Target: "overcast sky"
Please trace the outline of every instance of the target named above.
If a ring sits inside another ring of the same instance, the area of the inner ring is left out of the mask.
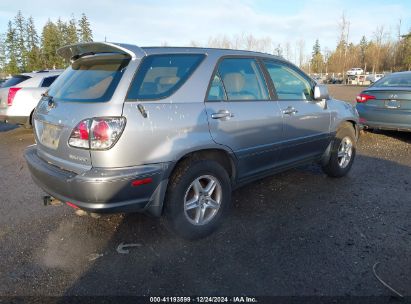
[[[276,44],[288,41],[292,45],[304,38],[308,52],[317,37],[322,47],[334,48],[338,37],[338,24],[343,11],[350,22],[350,41],[357,43],[363,34],[371,38],[377,26],[383,25],[386,31],[391,33],[392,37],[396,36],[398,22],[402,18],[402,32],[408,31],[411,26],[411,0],[346,0],[342,1],[332,0],[290,0],[286,1],[240,0],[210,0],[206,1],[184,0],[151,0],[118,0],[114,1],[102,0],[72,0],[68,1],[44,0],[15,0],[0,2],[0,32],[5,32],[8,20],[14,17],[17,11],[21,10],[25,16],[33,16],[39,32],[49,17],[55,21],[59,16],[66,21],[72,14],[78,19],[83,11],[88,16],[92,26],[95,41],[103,41],[106,36],[108,41],[133,43],[141,46],[158,45],[165,41],[170,45],[188,45],[192,39],[205,45],[209,37],[222,34],[233,35],[244,33],[251,33],[257,37],[270,37]]]

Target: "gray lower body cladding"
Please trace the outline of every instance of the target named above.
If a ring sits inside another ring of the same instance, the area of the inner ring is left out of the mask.
[[[50,195],[63,202],[69,202],[87,211],[102,213],[125,212],[146,212],[157,216],[161,214],[164,196],[167,185],[168,172],[172,166],[168,163],[164,163],[123,168],[108,169],[104,168],[94,168],[82,174],[78,174],[64,170],[48,163],[42,159],[37,154],[36,147],[32,146],[27,149],[25,153],[26,160],[33,179],[37,185]],[[143,180],[144,179],[151,181],[150,182],[135,186],[131,185],[133,181]]]

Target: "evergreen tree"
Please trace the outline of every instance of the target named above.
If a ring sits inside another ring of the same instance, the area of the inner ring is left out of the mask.
[[[80,42],[91,42],[93,38],[89,20],[84,13],[78,23],[73,15],[70,20],[65,21],[60,18],[55,22],[48,20],[44,26],[40,37],[37,31],[32,17],[26,19],[20,10],[15,17],[9,21],[7,31],[5,34],[0,33],[0,72],[10,74],[16,74],[22,72],[28,72],[48,68],[61,68],[66,67],[68,63],[56,54],[57,49],[63,46]]]
[[[58,32],[57,36],[58,46],[56,50],[59,48],[69,44],[68,42],[67,31],[67,24],[64,22],[59,18],[56,23],[57,31]],[[57,58],[57,62],[55,62],[55,63],[57,67],[62,67],[65,65],[64,58],[63,58],[59,56]]]
[[[403,47],[402,54],[402,69],[405,70],[411,70],[411,30],[408,34],[403,37],[402,42],[402,49]]]
[[[19,68],[17,64],[17,53],[16,55],[17,42],[16,31],[11,21],[8,22],[8,27],[6,35],[5,44],[6,55],[7,59],[7,63],[5,67],[5,72],[8,74],[15,74],[19,72]]]
[[[76,24],[77,24],[76,20],[73,15],[72,17],[68,22],[66,29],[66,43],[69,44],[74,44],[79,42],[79,39],[77,33],[77,28]]]
[[[365,36],[364,35],[361,39],[359,46],[360,46],[360,56],[362,67],[364,67],[365,66],[366,52],[368,45],[367,41]]]
[[[91,31],[90,23],[88,20],[87,16],[83,13],[78,23],[78,37],[80,42],[92,42],[93,40],[92,29]]]
[[[27,50],[25,41],[26,29],[26,22],[24,17],[21,12],[22,11],[18,11],[18,12],[14,19],[15,33],[15,44],[16,60],[17,60],[20,72],[22,72],[26,70],[27,64]]]
[[[61,61],[57,54],[56,55],[56,50],[60,47],[60,43],[61,39],[59,36],[59,30],[56,24],[49,19],[46,24],[43,28],[42,35],[42,53],[44,60],[44,66],[42,67],[49,69],[53,68],[62,67],[59,65]]]
[[[39,37],[36,30],[33,18],[30,16],[27,22],[26,32],[26,36],[25,41],[26,39],[27,59],[27,71],[32,71],[41,69],[42,65],[41,60],[41,54],[39,44]]]
[[[5,38],[4,34],[1,34],[0,37],[0,72],[3,74],[6,66],[6,53],[5,42]]]
[[[320,44],[318,39],[317,39],[313,47],[312,58],[311,60],[312,72],[317,73],[322,72],[322,69],[324,65],[324,61],[323,57],[321,53],[321,49]]]

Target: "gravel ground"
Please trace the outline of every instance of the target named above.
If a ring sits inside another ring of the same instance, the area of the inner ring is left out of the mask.
[[[373,264],[380,262],[377,271],[379,276],[402,294],[411,296],[411,134],[393,132],[363,133],[358,146],[357,158],[349,175],[340,179],[328,179],[316,165],[299,168],[255,182],[234,192],[232,213],[219,231],[206,239],[194,242],[183,241],[169,234],[159,220],[138,214],[104,216],[98,219],[76,216],[69,207],[43,207],[41,199],[43,193],[31,180],[22,155],[24,148],[33,142],[32,131],[0,124],[0,168],[2,175],[0,182],[0,295],[235,295],[317,295],[340,296],[349,295],[376,296],[393,294],[373,277]],[[336,98],[353,101],[361,87],[330,86],[330,93]],[[120,243],[135,243],[140,246],[130,249],[130,254],[120,254],[115,250]]]

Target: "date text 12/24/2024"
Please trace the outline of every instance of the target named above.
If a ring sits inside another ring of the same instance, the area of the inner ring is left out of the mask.
[[[203,297],[150,297],[150,303],[256,303],[259,301],[254,297],[241,296],[229,297]]]

